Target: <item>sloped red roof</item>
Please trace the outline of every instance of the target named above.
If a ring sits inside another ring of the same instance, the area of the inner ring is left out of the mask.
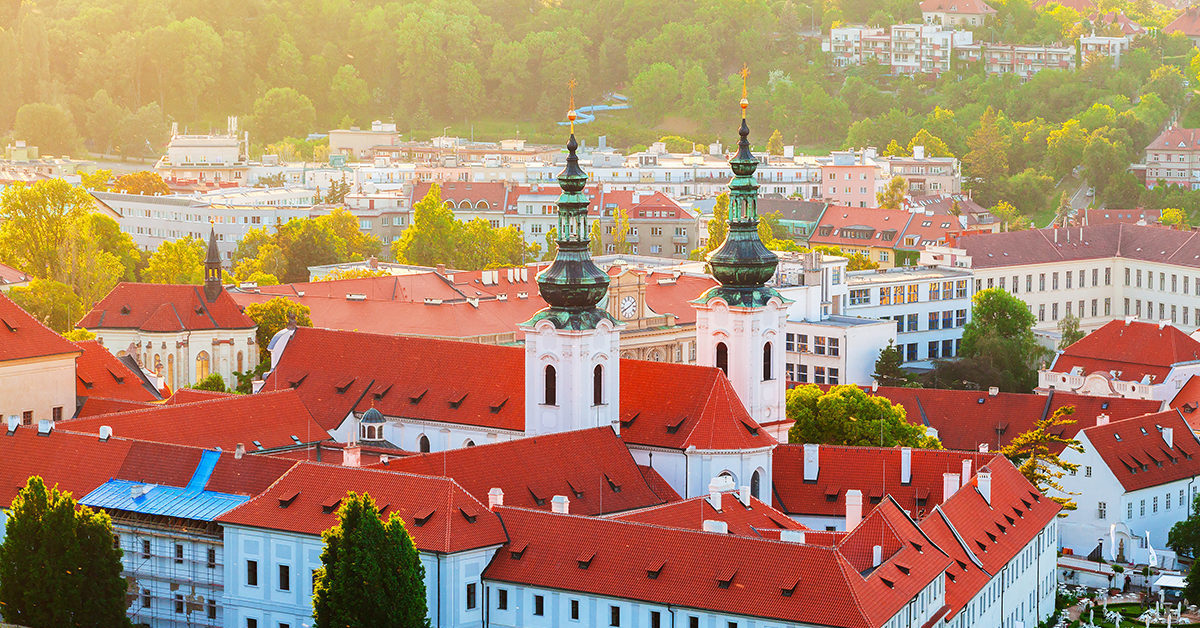
[[[726,492],[721,495],[721,511],[714,509],[707,495],[619,514],[613,517],[622,520],[668,527],[702,530],[704,521],[709,520],[723,521],[728,525],[728,533],[743,536],[779,539],[778,530],[808,530],[808,528],[756,498],[750,497],[748,506],[740,502],[737,492]]]
[[[1157,223],[1161,217],[1161,210],[1144,208],[1124,209],[1096,208],[1083,209],[1084,215],[1083,223],[1090,226],[1095,225],[1123,223],[1135,224],[1143,220],[1148,224]]]
[[[941,12],[961,14],[993,14],[997,11],[981,0],[924,0],[920,6],[921,12]]]
[[[332,431],[352,412],[374,407],[387,416],[452,423],[523,432],[525,419],[524,354],[523,348],[400,336],[389,336],[299,327],[272,373],[266,379],[263,390],[295,389],[321,425]],[[623,359],[621,363],[621,438],[628,443],[679,449],[747,449],[773,446],[775,442],[749,415],[723,373],[716,368]],[[664,396],[662,387],[669,382],[672,394]]]
[[[0,362],[58,355],[77,354],[81,352],[79,348],[42,324],[0,292]]]
[[[1200,37],[1200,7],[1193,6],[1183,10],[1185,11],[1163,29],[1165,33],[1172,34],[1178,32],[1190,37]]]
[[[1200,429],[1200,413],[1196,413],[1200,408],[1200,376],[1192,375],[1184,384],[1168,404],[1169,409],[1178,409],[1195,431]]]
[[[647,484],[655,494],[665,501],[670,502],[678,501],[682,499],[675,490],[656,470],[649,466],[639,464],[638,467]]]
[[[135,402],[151,402],[159,400],[158,394],[146,387],[142,379],[108,351],[104,346],[93,340],[74,343],[82,350],[82,354],[76,359],[76,385],[77,397],[82,398],[100,397],[110,400],[121,400]]]
[[[222,329],[252,329],[256,324],[245,315],[229,294],[224,289],[213,303],[207,303],[202,286],[123,283],[119,284],[86,315],[77,325],[91,330],[114,329],[140,329],[144,331],[165,332]]]
[[[996,454],[965,451],[911,449],[911,480],[906,484],[901,482],[901,448],[879,448],[819,445],[819,471],[816,482],[804,482],[804,445],[789,445],[775,447],[773,461],[774,507],[789,514],[844,517],[846,513],[846,491],[859,490],[862,494],[864,513],[868,513],[889,496],[903,509],[919,519],[944,500],[943,473],[962,473],[962,460],[967,459],[972,462],[972,472],[995,458]]]
[[[507,197],[507,184],[503,182],[439,182],[441,198],[445,201],[452,201],[456,206],[466,200],[474,209],[481,201],[487,204],[486,209],[492,211],[505,211],[505,201]],[[432,184],[428,182],[416,182],[413,186],[412,204],[421,201],[428,193]]]
[[[997,451],[1010,443],[1015,436],[1032,429],[1036,421],[1049,416],[1060,407],[1071,406],[1076,410],[1070,417],[1077,422],[1067,427],[1064,436],[1073,437],[1081,429],[1095,424],[1097,416],[1104,414],[1114,421],[1158,411],[1161,405],[1159,401],[1090,396],[1054,391],[1046,395],[1000,392],[991,396],[988,391],[951,390],[879,386],[873,393],[870,388],[863,388],[870,394],[883,397],[905,408],[908,422],[937,429],[938,438],[947,449],[973,451],[986,443],[991,451]]]
[[[319,535],[337,523],[337,504],[350,491],[369,494],[386,518],[394,513],[401,517],[417,548],[428,552],[449,553],[500,544],[506,540],[505,531],[496,515],[451,479],[301,461],[264,492],[217,519],[223,523],[313,535]]]
[[[28,274],[6,265],[0,263],[0,285],[22,283],[30,280],[31,278]]]
[[[997,455],[986,467],[991,473],[991,500],[989,505],[978,490],[978,469],[968,484],[939,506],[947,518],[988,573],[995,575],[1022,550],[1057,516],[1061,509],[1058,503],[1043,495],[1005,458]]]
[[[178,389],[165,400],[165,404],[170,405],[223,398],[235,396],[236,393],[221,392],[187,388]]]
[[[1124,223],[1052,229],[1038,229],[993,233],[971,233],[957,237],[955,246],[964,249],[972,259],[971,264],[976,269],[1118,257],[1173,264],[1195,268],[1200,267],[1200,239],[1194,231],[1181,231],[1158,225],[1140,225]]]
[[[946,570],[947,577],[945,583],[945,601],[949,608],[946,615],[947,619],[952,618],[966,606],[982,588],[991,582],[992,576],[973,560],[973,555],[955,533],[944,512],[938,507],[920,523],[920,528],[943,551],[947,553],[953,562]]]
[[[570,499],[570,511],[583,515],[611,513],[662,504],[675,492],[661,498],[648,484],[628,450],[610,427],[550,434],[440,452],[414,455],[392,460],[378,468],[426,475],[450,477],[481,502],[487,503],[490,488],[502,488],[506,505],[550,510],[552,497],[562,495]]]
[[[846,540],[837,548],[664,527],[614,519],[584,517],[505,507],[497,508],[510,540],[495,556],[483,574],[485,579],[581,592],[687,608],[813,624],[853,628],[881,626],[942,572],[949,560],[918,529],[891,505],[889,519],[878,526],[900,540],[893,554],[884,553],[887,561],[864,577],[842,550],[857,552],[851,545],[879,544],[879,538]],[[910,542],[922,546],[919,552]]]
[[[1080,367],[1084,373],[1119,371],[1118,379],[1124,381],[1138,381],[1148,374],[1160,383],[1169,373],[1173,365],[1200,360],[1200,343],[1174,326],[1138,321],[1113,320],[1063,350],[1051,367],[1051,371],[1068,374],[1074,367]]]
[[[120,399],[108,399],[100,397],[89,397],[84,399],[74,418],[85,418],[152,407],[157,404],[148,402],[139,402]]]
[[[1082,432],[1093,450],[1101,457],[1127,492],[1200,475],[1200,442],[1178,410],[1168,410],[1163,412],[1141,416],[1114,423],[1086,428]],[[1173,446],[1167,446],[1162,428],[1172,428]]]
[[[751,417],[722,371],[714,367],[631,360],[621,360],[621,438],[629,444],[661,447],[682,450],[692,446],[702,450],[750,449],[773,446],[777,442]],[[670,394],[663,394],[669,386]]]
[[[810,243],[835,246],[896,248],[902,244],[902,237],[909,225],[913,215],[906,211],[898,210],[837,206],[830,206],[823,213],[817,226],[810,238]]]
[[[78,500],[111,478],[181,487],[186,485],[199,463],[203,450],[197,448],[139,441],[116,437],[101,441],[93,434],[85,434],[56,428],[47,436],[38,435],[35,426],[20,426],[11,436],[0,430],[0,503],[9,503],[31,475],[40,475],[48,486],[58,485],[61,490],[70,491]],[[245,456],[238,461],[230,451],[221,455],[205,489],[240,495],[253,495],[265,489],[295,463],[291,461],[259,456]]]
[[[296,392],[285,390],[266,394],[241,395],[189,403],[165,405],[89,418],[60,422],[61,427],[74,431],[96,434],[101,426],[111,426],[115,435],[143,440],[233,451],[240,442],[248,452],[295,445],[297,441],[306,443],[329,438],[328,433],[316,422]]]

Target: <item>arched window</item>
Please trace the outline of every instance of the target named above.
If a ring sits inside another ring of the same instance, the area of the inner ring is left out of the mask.
[[[593,376],[593,405],[603,405],[603,366],[598,364],[594,367]]]
[[[468,200],[464,200],[459,203],[459,208],[464,209],[469,209],[471,208],[471,204]]]
[[[237,372],[243,372],[244,366],[244,359],[243,352],[239,351],[237,354]]]
[[[756,469],[752,475],[750,486],[751,495],[756,498],[760,498],[761,480],[761,472]]]
[[[419,438],[418,443],[419,452],[424,453],[430,452],[430,441],[426,435],[422,434]]]
[[[194,383],[198,383],[210,375],[210,361],[209,354],[202,350],[197,356],[195,360],[195,372],[193,380]]]
[[[556,405],[556,368],[552,365],[546,365],[544,375],[544,405]]]
[[[475,444],[472,439],[467,439],[465,443],[464,442],[464,447],[473,447],[476,445]]]
[[[763,345],[763,362],[762,367],[763,381],[768,381],[774,379],[773,375],[772,344],[768,342]]]
[[[476,208],[485,210],[489,208],[489,204],[485,201],[481,200],[476,203]]]
[[[716,346],[716,355],[715,366],[723,371],[728,376],[728,349],[725,343],[719,341]]]

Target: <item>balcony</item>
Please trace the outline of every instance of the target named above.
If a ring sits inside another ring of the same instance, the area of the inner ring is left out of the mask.
[[[686,244],[688,241],[688,237],[685,235],[672,235],[672,242],[676,244]]]

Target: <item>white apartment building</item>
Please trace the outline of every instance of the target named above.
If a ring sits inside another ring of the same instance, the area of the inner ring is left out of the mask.
[[[824,384],[869,384],[873,379],[874,366],[880,351],[897,337],[895,322],[850,315],[847,310],[849,290],[846,267],[848,262],[847,258],[813,253],[798,255],[782,254],[777,275],[777,291],[792,302],[789,306],[785,331],[785,374],[788,382]]]
[[[1165,130],[1145,148],[1145,163],[1136,165],[1134,170],[1143,170],[1146,186],[1152,188],[1160,184],[1181,186],[1190,189],[1200,189],[1200,129],[1183,128],[1172,125]]]
[[[848,313],[859,317],[895,321],[897,345],[903,354],[905,367],[931,368],[934,360],[958,356],[964,326],[969,320],[973,290],[972,274],[970,270],[948,267],[919,266],[848,272]]]
[[[971,63],[982,62],[987,74],[1015,74],[1026,80],[1043,69],[1076,69],[1076,51],[1074,46],[1019,45],[1000,43],[978,43],[959,47],[956,52],[960,60]]]
[[[884,28],[873,28],[861,26],[851,26],[831,29],[829,37],[822,42],[822,49],[831,54],[834,67],[846,67],[871,62],[876,62],[888,67],[894,74],[939,74],[951,70],[957,47],[972,44],[973,32],[965,30],[955,30],[932,24],[899,24]]]
[[[248,179],[247,175],[250,168],[248,160],[248,133],[238,136],[237,117],[229,117],[225,134],[193,135],[179,134],[177,125],[173,125],[172,136],[164,155],[154,168],[170,186],[206,188],[243,185]]]
[[[990,288],[1003,288],[1026,302],[1036,319],[1035,330],[1054,333],[1059,322],[1069,314],[1078,317],[1083,330],[1095,329],[1109,321],[1127,316],[1153,321],[1166,320],[1190,333],[1200,325],[1200,234],[1157,226],[1129,224],[1110,224],[1093,226],[962,235],[954,245],[925,247],[919,263],[970,268],[975,272],[975,292]]]

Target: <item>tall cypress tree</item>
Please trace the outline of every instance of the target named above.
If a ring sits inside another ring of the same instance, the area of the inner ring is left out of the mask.
[[[325,547],[321,555],[322,567],[317,570],[313,601],[315,628],[425,628],[429,626],[423,568],[414,544],[399,516],[393,512],[385,523],[375,503],[369,495],[350,492],[339,507],[338,524],[323,533]]]
[[[107,514],[79,506],[70,494],[47,488],[40,477],[33,476],[18,494],[7,513],[6,536],[0,547],[0,613],[5,621],[35,628],[67,626],[77,628],[128,626],[126,593],[127,585],[122,577],[121,550],[114,546],[111,521]]]

